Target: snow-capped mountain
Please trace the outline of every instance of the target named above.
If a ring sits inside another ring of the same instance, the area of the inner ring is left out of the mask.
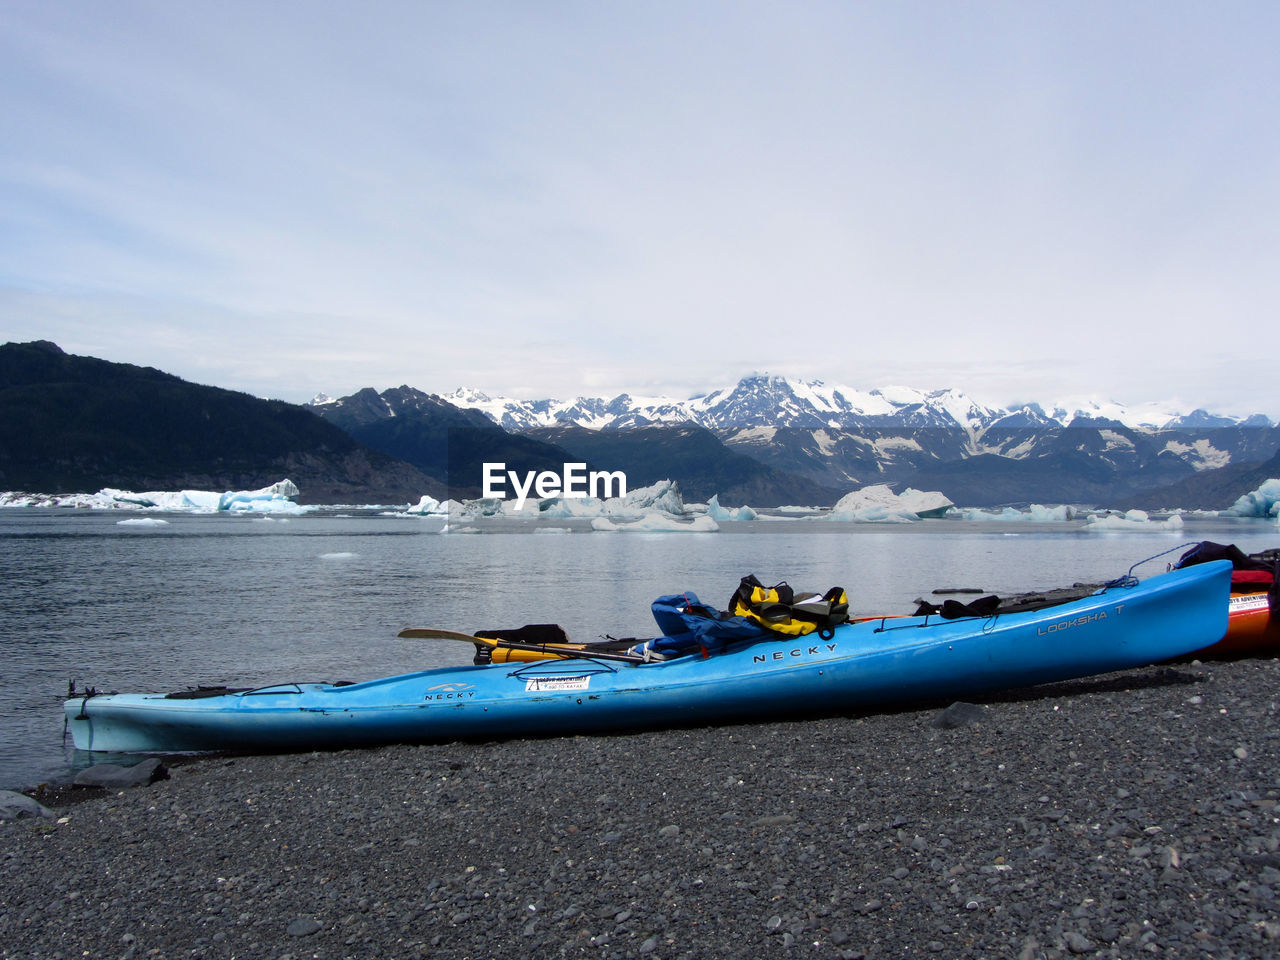
[[[689,425],[710,431],[731,451],[745,455],[773,469],[835,490],[870,483],[897,482],[943,490],[955,500],[978,505],[1042,498],[1043,502],[1104,502],[1177,481],[1203,470],[1269,459],[1280,445],[1280,430],[1267,416],[1227,417],[1201,410],[1183,411],[1166,404],[1026,403],[1007,408],[987,406],[955,389],[925,391],[898,386],[867,390],[755,373],[728,387],[688,399],[628,395],[560,400],[517,400],[461,388],[442,397],[401,388],[380,395],[368,389],[341,401],[314,402],[313,406],[332,419],[403,416],[405,410],[449,404],[517,433],[573,427],[599,433],[634,431],[636,427]]]
[[[610,398],[518,400],[460,388],[442,398],[460,407],[478,409],[507,429],[518,430],[574,424],[590,429],[619,429],[646,423],[692,422],[716,431],[761,427],[854,430],[866,428],[961,427],[977,444],[991,426],[1064,427],[1076,420],[1110,420],[1136,430],[1274,425],[1262,414],[1245,419],[1214,415],[1202,410],[1183,412],[1164,404],[1152,403],[1127,407],[1116,403],[1058,404],[1028,403],[1012,408],[989,407],[954,389],[924,391],[896,385],[863,391],[845,386],[759,374],[742,378],[736,385],[688,399],[620,395]]]
[[[664,397],[637,397],[627,394],[620,394],[611,399],[599,398],[577,398],[573,401],[545,400],[519,400],[503,397],[491,397],[482,392],[461,387],[448,394],[442,395],[443,399],[459,407],[479,410],[505,429],[521,431],[542,427],[577,425],[589,429],[620,429],[653,423],[699,422],[685,410],[684,405],[693,401],[679,401]]]
[[[315,411],[348,431],[378,423],[387,419],[416,415],[420,417],[442,417],[448,426],[489,426],[489,418],[470,409],[444,400],[438,396],[407,386],[400,386],[379,393],[372,388],[365,388],[349,396],[335,399],[324,395],[318,396],[307,405]]]

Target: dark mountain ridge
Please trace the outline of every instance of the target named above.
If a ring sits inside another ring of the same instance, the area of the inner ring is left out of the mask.
[[[941,491],[961,505],[984,506],[1037,502],[1119,507],[1224,509],[1280,471],[1280,428],[1264,417],[1227,419],[1198,410],[1156,428],[1080,413],[1064,424],[1030,403],[1013,411],[985,411],[942,390],[911,404],[895,400],[892,418],[867,415],[858,429],[847,428],[853,403],[843,394],[822,395],[774,378],[687,403],[714,425],[656,419],[661,409],[624,396],[596,409],[583,401],[580,411],[608,429],[592,429],[561,419],[514,433],[494,423],[494,409],[461,409],[455,401],[404,386],[379,393],[373,389],[304,407],[186,381],[152,368],[69,355],[48,341],[0,345],[0,489],[50,493],[91,492],[108,486],[129,489],[253,489],[289,476],[300,486],[304,502],[413,502],[425,492],[440,498],[479,496],[483,462],[505,462],[510,470],[559,470],[566,462],[585,462],[592,469],[624,471],[632,488],[670,477],[690,501],[719,496],[724,505],[830,504],[847,491],[873,482]],[[823,406],[846,406],[846,426],[818,425],[811,412]],[[781,404],[772,414],[762,406],[766,400]]]
[[[523,475],[531,471],[561,471],[564,463],[581,459],[553,444],[532,436],[508,433],[479,411],[461,409],[439,397],[403,385],[380,393],[369,387],[347,397],[311,405],[313,411],[344,430],[362,444],[413,465],[446,486],[451,499],[480,498],[484,463],[504,463],[506,469]]]
[[[442,487],[413,467],[358,444],[351,436],[300,406],[189,382],[155,369],[66,354],[54,343],[38,341],[0,345],[0,489],[58,493],[93,492],[107,486],[139,490],[216,489],[257,489],[287,477],[300,486],[302,502],[409,502]]]
[[[834,503],[845,491],[770,466],[728,448],[710,430],[691,423],[663,424],[644,423],[623,429],[592,430],[573,424],[530,428],[518,433],[508,433],[478,409],[460,409],[441,397],[403,386],[379,393],[368,387],[347,397],[314,402],[310,408],[345,429],[363,443],[414,464],[431,474],[445,459],[452,496],[478,497],[483,462],[503,462],[521,474],[534,470],[560,471],[566,462],[584,462],[590,470],[623,471],[631,490],[667,479],[677,480],[683,496],[692,502],[706,501],[717,494],[724,506]]]

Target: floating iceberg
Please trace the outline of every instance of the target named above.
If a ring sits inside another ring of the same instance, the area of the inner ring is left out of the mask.
[[[542,501],[534,511],[525,511],[542,518],[557,519],[592,518],[602,516],[604,511],[604,501],[590,497],[573,499],[556,496]]]
[[[908,487],[898,496],[898,500],[901,505],[923,519],[930,518],[939,518],[945,515],[948,509],[954,505],[952,501],[939,491],[922,491]]]
[[[1128,510],[1122,515],[1113,514],[1089,516],[1084,529],[1094,532],[1144,531],[1163,530],[1176,531],[1181,530],[1183,523],[1182,517],[1176,514],[1163,521],[1153,521],[1144,510]]]
[[[0,494],[0,506],[69,507],[87,509],[113,509],[189,513],[247,512],[264,513],[301,513],[307,510],[294,501],[300,491],[292,481],[286,479],[259,490],[218,492],[191,490],[172,492],[136,492],[105,488],[93,494],[48,495],[30,494]]]
[[[404,513],[416,516],[448,516],[450,500],[443,503],[428,495],[423,495],[418,504],[409,507]]]
[[[168,526],[168,521],[163,519],[147,517],[149,518],[133,518],[116,521],[116,525],[120,526],[143,527],[151,527]]]
[[[953,515],[957,515],[963,520],[988,521],[1064,522],[1076,519],[1075,507],[1067,505],[1049,507],[1038,504],[1031,504],[1026,512],[1008,506],[998,513],[983,510],[979,508],[964,508],[951,511]]]
[[[521,511],[515,511],[515,500],[506,501],[500,498],[481,498],[462,501],[457,511],[450,511],[450,517],[470,520],[480,517],[498,517],[506,515],[520,516],[525,514]],[[526,510],[532,506],[536,511],[536,501],[526,499],[524,506]]]
[[[640,517],[649,509],[662,509],[673,504],[669,497],[653,496],[653,488],[643,488],[632,497],[603,499],[589,497],[571,498],[557,496],[541,499],[530,497],[520,503],[514,498],[486,498],[461,501],[447,501],[442,507],[449,507],[448,513],[456,519],[499,518],[532,520],[545,519],[589,519],[607,516],[628,517]],[[664,506],[655,507],[655,502]]]
[[[613,498],[606,501],[606,512],[638,511],[645,514],[651,510],[658,510],[671,515],[680,516],[686,511],[676,482],[667,479],[632,491],[625,498]]]
[[[734,508],[726,508],[721,506],[718,500],[718,494],[712,496],[707,506],[707,516],[716,521],[751,521],[757,518],[757,512],[747,505]]]
[[[827,519],[845,522],[913,522],[924,517],[940,517],[953,505],[952,501],[939,492],[922,492],[909,487],[901,494],[895,494],[888,485],[878,484],[865,487],[847,494],[836,503]]]
[[[1280,479],[1271,478],[1267,480],[1257,489],[1240,497],[1233,506],[1220,513],[1225,516],[1254,517],[1264,518],[1269,517],[1280,517]]]
[[[658,510],[651,510],[637,520],[629,522],[618,522],[606,517],[599,517],[591,521],[592,530],[599,532],[668,532],[691,533],[711,533],[719,531],[719,525],[709,516],[700,516],[689,522],[678,520]]]
[[[642,518],[655,511],[670,517],[682,517],[688,512],[682,499],[676,482],[667,479],[648,486],[632,490],[627,496],[604,500],[588,497],[579,498],[553,497],[541,501],[533,513],[538,517],[555,519],[588,518]],[[530,514],[526,500],[526,508],[523,514],[510,514],[516,516]]]

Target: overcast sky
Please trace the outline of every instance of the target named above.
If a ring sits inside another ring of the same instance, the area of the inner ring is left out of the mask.
[[[1277,308],[1280,297],[1279,3],[1181,2],[644,2],[102,2],[2,0],[0,17],[0,341],[51,339],[68,351],[158,367],[191,380],[292,400],[405,384],[443,393],[460,384],[519,397],[701,393],[758,370],[857,386],[958,387],[989,403],[1094,397],[1133,404],[1153,400],[1280,417]]]

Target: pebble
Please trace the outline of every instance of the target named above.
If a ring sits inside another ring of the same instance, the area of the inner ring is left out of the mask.
[[[25,817],[32,817],[50,819],[55,819],[56,813],[31,797],[15,791],[0,790],[0,821],[15,820]]]
[[[300,917],[289,923],[286,928],[286,932],[289,936],[296,937],[304,937],[313,935],[323,929],[322,925],[314,919],[309,917]]]
[[[987,711],[985,707],[981,705],[962,701],[957,701],[949,706],[934,718],[931,725],[936,729],[949,730],[968,726],[980,722],[985,718]]]
[[[16,957],[76,958],[92,954],[229,959],[244,956],[458,960],[479,956],[720,958],[947,956],[1257,956],[1280,941],[1275,909],[1280,888],[1280,747],[1277,661],[1256,659],[1178,668],[1179,680],[1156,668],[997,695],[981,701],[982,722],[946,730],[933,725],[946,703],[821,719],[633,734],[447,744],[169,763],[170,779],[118,792],[65,791],[35,798],[54,814],[0,822],[0,954]],[[1186,710],[1189,692],[1216,708]]]
[[[132,765],[125,765],[110,763],[97,764],[80,771],[75,777],[73,782],[76,787],[97,787],[109,789],[133,788],[145,786],[169,776],[169,771],[159,758],[152,757]]]
[[[1096,949],[1094,943],[1086,937],[1078,932],[1074,931],[1069,931],[1064,936],[1064,940],[1069,951],[1074,954],[1082,954],[1091,952]]]

